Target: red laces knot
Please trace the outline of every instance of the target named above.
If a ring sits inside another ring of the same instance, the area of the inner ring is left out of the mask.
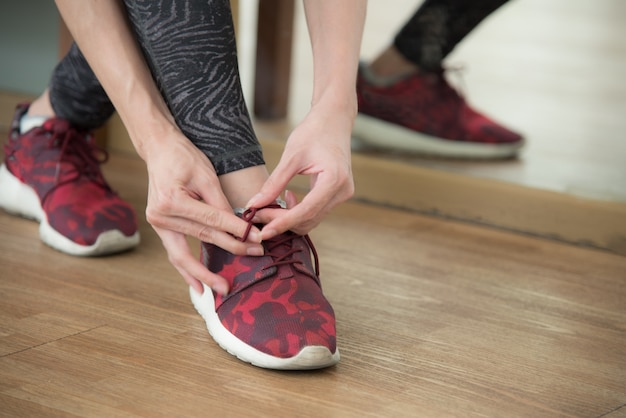
[[[265,269],[286,265],[301,264],[301,261],[295,258],[294,255],[304,250],[301,248],[294,248],[293,241],[301,236],[305,240],[314,256],[315,268],[315,273],[319,278],[319,263],[317,251],[308,235],[302,236],[290,231],[288,231],[271,238],[263,241],[262,243],[266,250],[264,255],[271,257],[273,262],[262,268]],[[250,208],[243,212],[242,219],[249,223],[244,234],[241,238],[241,241],[246,241],[253,224],[253,220],[258,210],[269,208],[274,209],[282,209],[282,205],[272,204],[261,208]]]

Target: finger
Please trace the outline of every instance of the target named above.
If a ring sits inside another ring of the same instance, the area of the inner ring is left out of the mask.
[[[285,209],[273,208],[263,208],[255,213],[255,217],[251,220],[255,223],[267,224],[272,220],[279,216],[281,216]],[[287,209],[291,209],[298,204],[297,196],[291,190],[285,190],[285,201]]]
[[[298,201],[296,195],[291,191],[286,189],[285,194],[285,198],[287,209],[290,209],[294,207],[298,204]]]
[[[156,230],[161,239],[168,256],[170,262],[179,272],[187,283],[200,293],[202,293],[202,286],[197,282],[202,282],[215,291],[220,294],[228,294],[228,284],[226,280],[220,276],[211,272],[201,263],[194,257],[190,250],[187,242],[184,236],[180,234],[165,230]]]
[[[233,241],[233,237],[229,234],[219,231],[215,231],[213,235],[213,240],[204,242],[209,242],[231,253],[239,255],[260,256],[264,255],[264,247],[259,243],[255,243],[243,242],[237,239]],[[259,232],[259,236],[261,236],[260,231]]]
[[[311,230],[317,226],[328,211],[326,210],[311,211],[306,209],[301,202],[297,207],[276,216],[266,224],[261,231],[263,241],[267,240],[286,231],[291,231],[301,235],[307,234]]]
[[[279,208],[264,208],[261,210],[257,211],[253,219],[253,223],[267,225],[272,221],[277,218],[284,215],[287,211],[287,209]]]
[[[353,187],[342,185],[336,182],[327,175],[322,174],[318,175],[315,185],[299,204],[295,205],[292,209],[279,213],[274,212],[269,214],[270,220],[266,223],[261,232],[264,241],[280,233],[290,230],[300,234],[305,234],[319,224],[324,216],[328,214],[333,207],[350,197],[352,193]]]
[[[187,284],[197,292],[197,293],[202,294],[204,291],[204,287],[202,282],[194,278],[185,271],[183,270],[177,269],[177,270],[181,275]]]
[[[247,208],[255,207],[256,208],[261,208],[275,202],[276,198],[282,193],[286,186],[296,174],[291,168],[289,163],[283,163],[282,159],[267,180],[265,182],[258,193],[250,199],[246,205]]]
[[[169,217],[158,225],[151,225],[156,229],[158,228],[172,231],[196,238],[201,241],[214,244],[234,254],[241,255],[263,255],[263,247],[260,243],[261,239],[260,231],[255,226],[251,231],[246,241],[242,241],[236,237],[229,233],[206,227],[206,226],[184,219],[173,217]],[[256,241],[252,241],[250,237],[254,233]]]
[[[227,295],[229,290],[228,282],[222,277],[208,270],[206,266],[199,261],[192,257],[191,257],[182,269],[193,279],[203,283],[217,293],[221,295]],[[204,290],[197,290],[194,286],[194,290],[198,291],[198,293],[202,294]]]
[[[305,196],[301,202],[290,209],[281,211],[274,210],[271,212],[262,214],[265,219],[265,224],[261,231],[262,239],[266,240],[286,231],[290,230],[299,234],[306,234],[317,225],[330,209],[330,202],[324,193],[313,190]]]
[[[232,209],[228,200],[222,190],[219,180],[211,181],[211,179],[206,179],[205,185],[200,182],[194,190],[206,204],[208,204],[213,207],[226,211],[231,211]]]
[[[212,242],[211,237],[212,231],[223,231],[238,237],[243,237],[249,224],[230,211],[219,210],[188,196],[180,199],[176,205],[171,206],[163,204],[149,205],[146,211],[146,216],[149,223],[155,227],[172,230],[195,237],[206,242]],[[258,228],[253,227],[249,232],[247,241],[260,243],[261,237]]]

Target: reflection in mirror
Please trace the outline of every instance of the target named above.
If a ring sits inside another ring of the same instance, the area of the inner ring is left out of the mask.
[[[585,0],[518,0],[485,2],[396,0],[390,8],[388,2],[371,0],[369,6],[362,50],[362,61],[370,63],[392,44],[395,36],[421,5],[461,3],[465,6],[487,4],[484,9],[485,19],[464,37],[444,61],[445,67],[458,69],[445,74],[450,83],[472,107],[510,129],[523,135],[526,142],[517,159],[475,160],[466,161],[456,158],[434,158],[355,143],[358,151],[377,157],[490,179],[596,199],[626,201],[626,143],[623,139],[626,126],[626,85],[622,80],[626,70],[626,39],[623,35],[623,23],[626,18],[626,4],[620,0],[589,2]],[[306,114],[310,95],[311,59],[303,14],[299,11],[297,15],[289,119],[294,123]],[[437,25],[431,21],[444,13],[438,10],[426,16],[424,25]],[[489,8],[502,3],[501,7],[489,14]],[[383,143],[391,138],[379,138]]]

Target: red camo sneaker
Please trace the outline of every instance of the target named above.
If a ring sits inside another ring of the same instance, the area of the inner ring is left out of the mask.
[[[74,127],[66,120],[58,118],[47,119],[41,127],[36,127],[23,134],[20,133],[20,119],[27,113],[28,105],[23,103],[17,107],[5,149],[5,162],[0,168],[0,206],[9,212],[40,221],[39,233],[42,241],[59,251],[78,256],[92,256],[110,254],[130,249],[138,245],[140,239],[134,209],[111,189],[101,173],[100,166],[107,158],[106,151],[96,148],[92,135]]]
[[[367,76],[367,70],[362,66],[359,70],[357,82],[358,107],[359,111],[353,132],[354,136],[366,144],[382,148],[435,156],[458,158],[481,158],[486,159],[507,158],[515,156],[524,143],[523,137],[472,109],[461,95],[449,85],[444,75],[444,71],[416,73],[401,79],[391,85],[381,86],[371,82]]]
[[[324,368],[336,364],[340,357],[336,344],[336,335],[334,311],[322,293],[317,255],[314,246],[308,237],[287,232],[263,242],[266,255],[258,257],[234,255],[212,244],[202,243],[202,260],[209,270],[222,276],[229,281],[230,293],[223,297],[214,293],[206,285],[202,296],[190,287],[190,296],[195,307],[205,320],[210,334],[222,348],[244,361],[259,367],[282,370],[300,370]],[[242,218],[251,223],[257,209],[247,209]],[[311,251],[315,260],[315,268],[312,264]]]

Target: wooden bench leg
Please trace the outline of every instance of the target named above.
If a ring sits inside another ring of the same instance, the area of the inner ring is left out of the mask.
[[[294,12],[294,0],[260,0],[258,14],[256,66],[254,89],[254,115],[260,119],[281,119],[287,116],[289,90],[291,66]]]

